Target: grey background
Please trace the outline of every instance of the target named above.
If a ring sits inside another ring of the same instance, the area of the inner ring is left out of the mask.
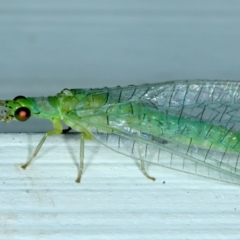
[[[148,1],[136,0],[127,1],[123,0],[69,1],[18,1],[0,1],[0,99],[11,99],[18,95],[34,96],[53,95],[65,88],[84,88],[149,83],[178,79],[225,79],[238,80],[240,75],[239,45],[240,41],[240,1],[166,1],[152,0]],[[10,124],[0,123],[0,132],[43,132],[52,127],[47,121],[32,119],[24,123],[15,122]]]

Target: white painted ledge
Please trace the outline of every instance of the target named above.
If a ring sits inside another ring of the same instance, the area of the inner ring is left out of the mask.
[[[111,151],[93,141],[87,144],[85,158],[86,167],[81,184],[76,184],[74,181],[77,174],[79,143],[78,135],[69,135],[52,137],[48,139],[34,163],[24,172],[19,166],[27,160],[32,153],[41,138],[41,134],[0,134],[0,239],[112,239],[202,239],[239,239],[240,213],[239,197],[240,193],[240,186],[233,185],[164,169],[154,166],[149,169],[149,173],[157,178],[157,182],[152,182],[146,179],[138,169],[135,162],[128,158]]]

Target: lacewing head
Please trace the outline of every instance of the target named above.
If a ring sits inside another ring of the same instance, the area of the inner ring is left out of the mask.
[[[21,96],[18,96],[12,100],[8,100],[2,101],[4,100],[0,100],[0,106],[4,107],[4,108],[0,113],[0,121],[5,122],[9,122],[13,120],[24,121],[28,120],[31,115],[31,113],[30,108],[26,105],[28,105],[25,97]]]

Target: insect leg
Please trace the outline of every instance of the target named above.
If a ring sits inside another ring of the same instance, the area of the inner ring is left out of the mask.
[[[44,135],[39,143],[36,148],[33,154],[29,160],[23,165],[21,166],[24,170],[25,169],[29,166],[32,161],[37,155],[43,144],[48,136],[53,135],[61,134],[62,132],[62,127],[61,122],[57,119],[53,119],[52,121],[54,128],[53,130],[49,131]]]
[[[139,156],[141,163],[141,170],[144,175],[149,179],[153,181],[157,180],[155,178],[150,176],[147,172],[145,168],[145,164],[144,157],[146,149],[145,148],[145,144],[143,144],[139,142],[138,143],[138,148]],[[140,133],[137,134],[140,135]]]
[[[78,174],[77,179],[75,181],[76,183],[80,183],[83,171],[84,165],[84,133],[80,133],[80,162]]]
[[[93,138],[93,137],[89,131],[85,128],[83,126],[79,125],[79,118],[74,117],[76,116],[71,116],[71,118],[69,118],[65,117],[63,120],[65,124],[66,124],[76,131],[80,132],[80,162],[77,179],[76,178],[75,182],[80,183],[83,172],[84,164],[84,146],[85,140],[92,140]]]

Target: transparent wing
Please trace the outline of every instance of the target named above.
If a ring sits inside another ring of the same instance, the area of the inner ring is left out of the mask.
[[[95,138],[103,144],[112,149],[118,152],[134,158],[139,159],[139,146],[145,154],[140,154],[144,160],[164,167],[195,174],[215,179],[239,183],[240,179],[239,161],[240,139],[239,131],[240,117],[239,83],[232,81],[209,81],[199,80],[197,81],[178,81],[159,84],[154,84],[138,86],[131,86],[123,88],[102,89],[89,91],[90,96],[102,94],[107,94],[107,99],[104,105],[100,108],[92,110],[84,109],[80,106],[76,108],[76,113],[81,119],[81,124],[88,126]]]
[[[218,125],[239,130],[240,106],[240,83],[235,81],[213,81],[200,80],[196,81],[187,81],[167,83],[163,86],[159,86],[156,92],[152,89],[150,94],[143,97],[150,101],[159,109],[163,109],[170,114],[178,114],[179,117],[184,116],[192,117],[192,118],[213,123]]]
[[[134,138],[125,134],[115,134],[101,133],[93,132],[94,138],[107,147],[115,151],[135,159],[140,159],[138,148],[139,143],[144,152],[141,156],[147,162],[160,166],[196,175],[233,183],[240,184],[239,154],[229,153],[216,151],[207,149],[197,148],[193,146],[184,145],[171,142],[164,142],[161,138],[153,140],[150,136],[145,136],[141,139],[138,137]]]
[[[126,103],[127,102],[144,101],[148,103],[149,107],[171,114],[179,115],[179,117],[183,116],[187,116],[204,121],[211,122],[218,125],[239,130],[240,126],[240,81],[205,80],[187,80],[183,81],[174,81],[162,83],[139,85],[141,86],[132,86],[111,88],[107,88],[86,90],[89,95],[95,96],[100,95],[105,93],[108,96],[104,106],[106,110],[113,105]],[[81,114],[83,106],[80,104],[75,110]],[[80,90],[75,90],[76,94]]]

